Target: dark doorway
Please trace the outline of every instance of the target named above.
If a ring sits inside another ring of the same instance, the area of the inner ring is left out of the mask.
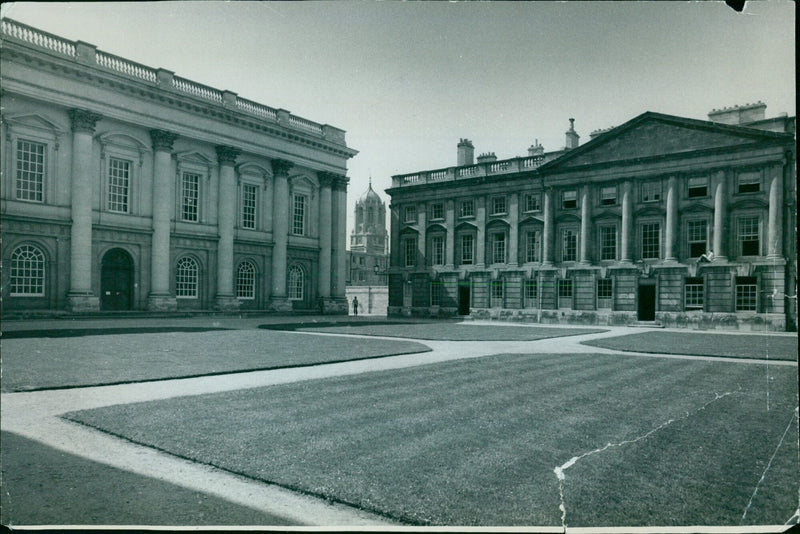
[[[655,302],[656,298],[655,285],[639,285],[638,292],[638,320],[643,321],[655,321]]]
[[[129,254],[121,249],[111,249],[103,256],[101,270],[101,310],[130,310],[132,306],[133,272],[133,262]]]
[[[470,288],[468,284],[459,284],[458,289],[458,315],[469,315],[470,311]]]

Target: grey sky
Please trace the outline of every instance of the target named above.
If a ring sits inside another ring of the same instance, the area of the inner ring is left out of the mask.
[[[762,100],[768,105],[767,116],[795,112],[795,7],[791,1],[748,2],[744,13],[733,12],[724,2],[297,2],[22,3],[3,4],[3,15],[73,40],[88,41],[101,49],[153,67],[164,67],[182,76],[313,120],[346,129],[349,145],[361,152],[349,162],[351,218],[353,201],[365,190],[370,173],[379,192],[391,185],[391,175],[455,165],[458,138],[472,138],[478,153],[494,151],[500,159],[523,155],[537,137],[547,151],[562,148],[569,117],[574,117],[583,144],[593,130],[620,124],[647,110],[704,119],[710,109]]]

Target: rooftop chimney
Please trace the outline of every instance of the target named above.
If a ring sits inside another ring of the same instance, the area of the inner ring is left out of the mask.
[[[470,140],[465,138],[460,140],[457,146],[457,166],[474,165],[474,146]]]
[[[767,106],[763,102],[759,101],[758,102],[712,110],[708,115],[709,121],[731,125],[741,125],[765,119],[765,110]]]
[[[577,148],[579,144],[579,135],[575,132],[574,127],[575,118],[570,118],[570,127],[566,134],[566,150]]]
[[[543,146],[539,142],[537,138],[534,144],[528,148],[528,157],[540,156],[544,154],[544,150]]]
[[[497,157],[494,152],[489,152],[481,154],[480,154],[477,159],[477,163],[492,162],[497,161]]]

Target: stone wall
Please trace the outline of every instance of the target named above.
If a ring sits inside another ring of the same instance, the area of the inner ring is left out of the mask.
[[[389,302],[387,286],[348,286],[346,289],[347,302],[349,307],[348,312],[351,316],[353,313],[353,299],[357,297],[359,315],[375,315],[386,316]]]

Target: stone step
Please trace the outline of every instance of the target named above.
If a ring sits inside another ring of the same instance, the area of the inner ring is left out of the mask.
[[[660,328],[664,328],[663,324],[658,321],[636,321],[628,326],[635,327]]]

